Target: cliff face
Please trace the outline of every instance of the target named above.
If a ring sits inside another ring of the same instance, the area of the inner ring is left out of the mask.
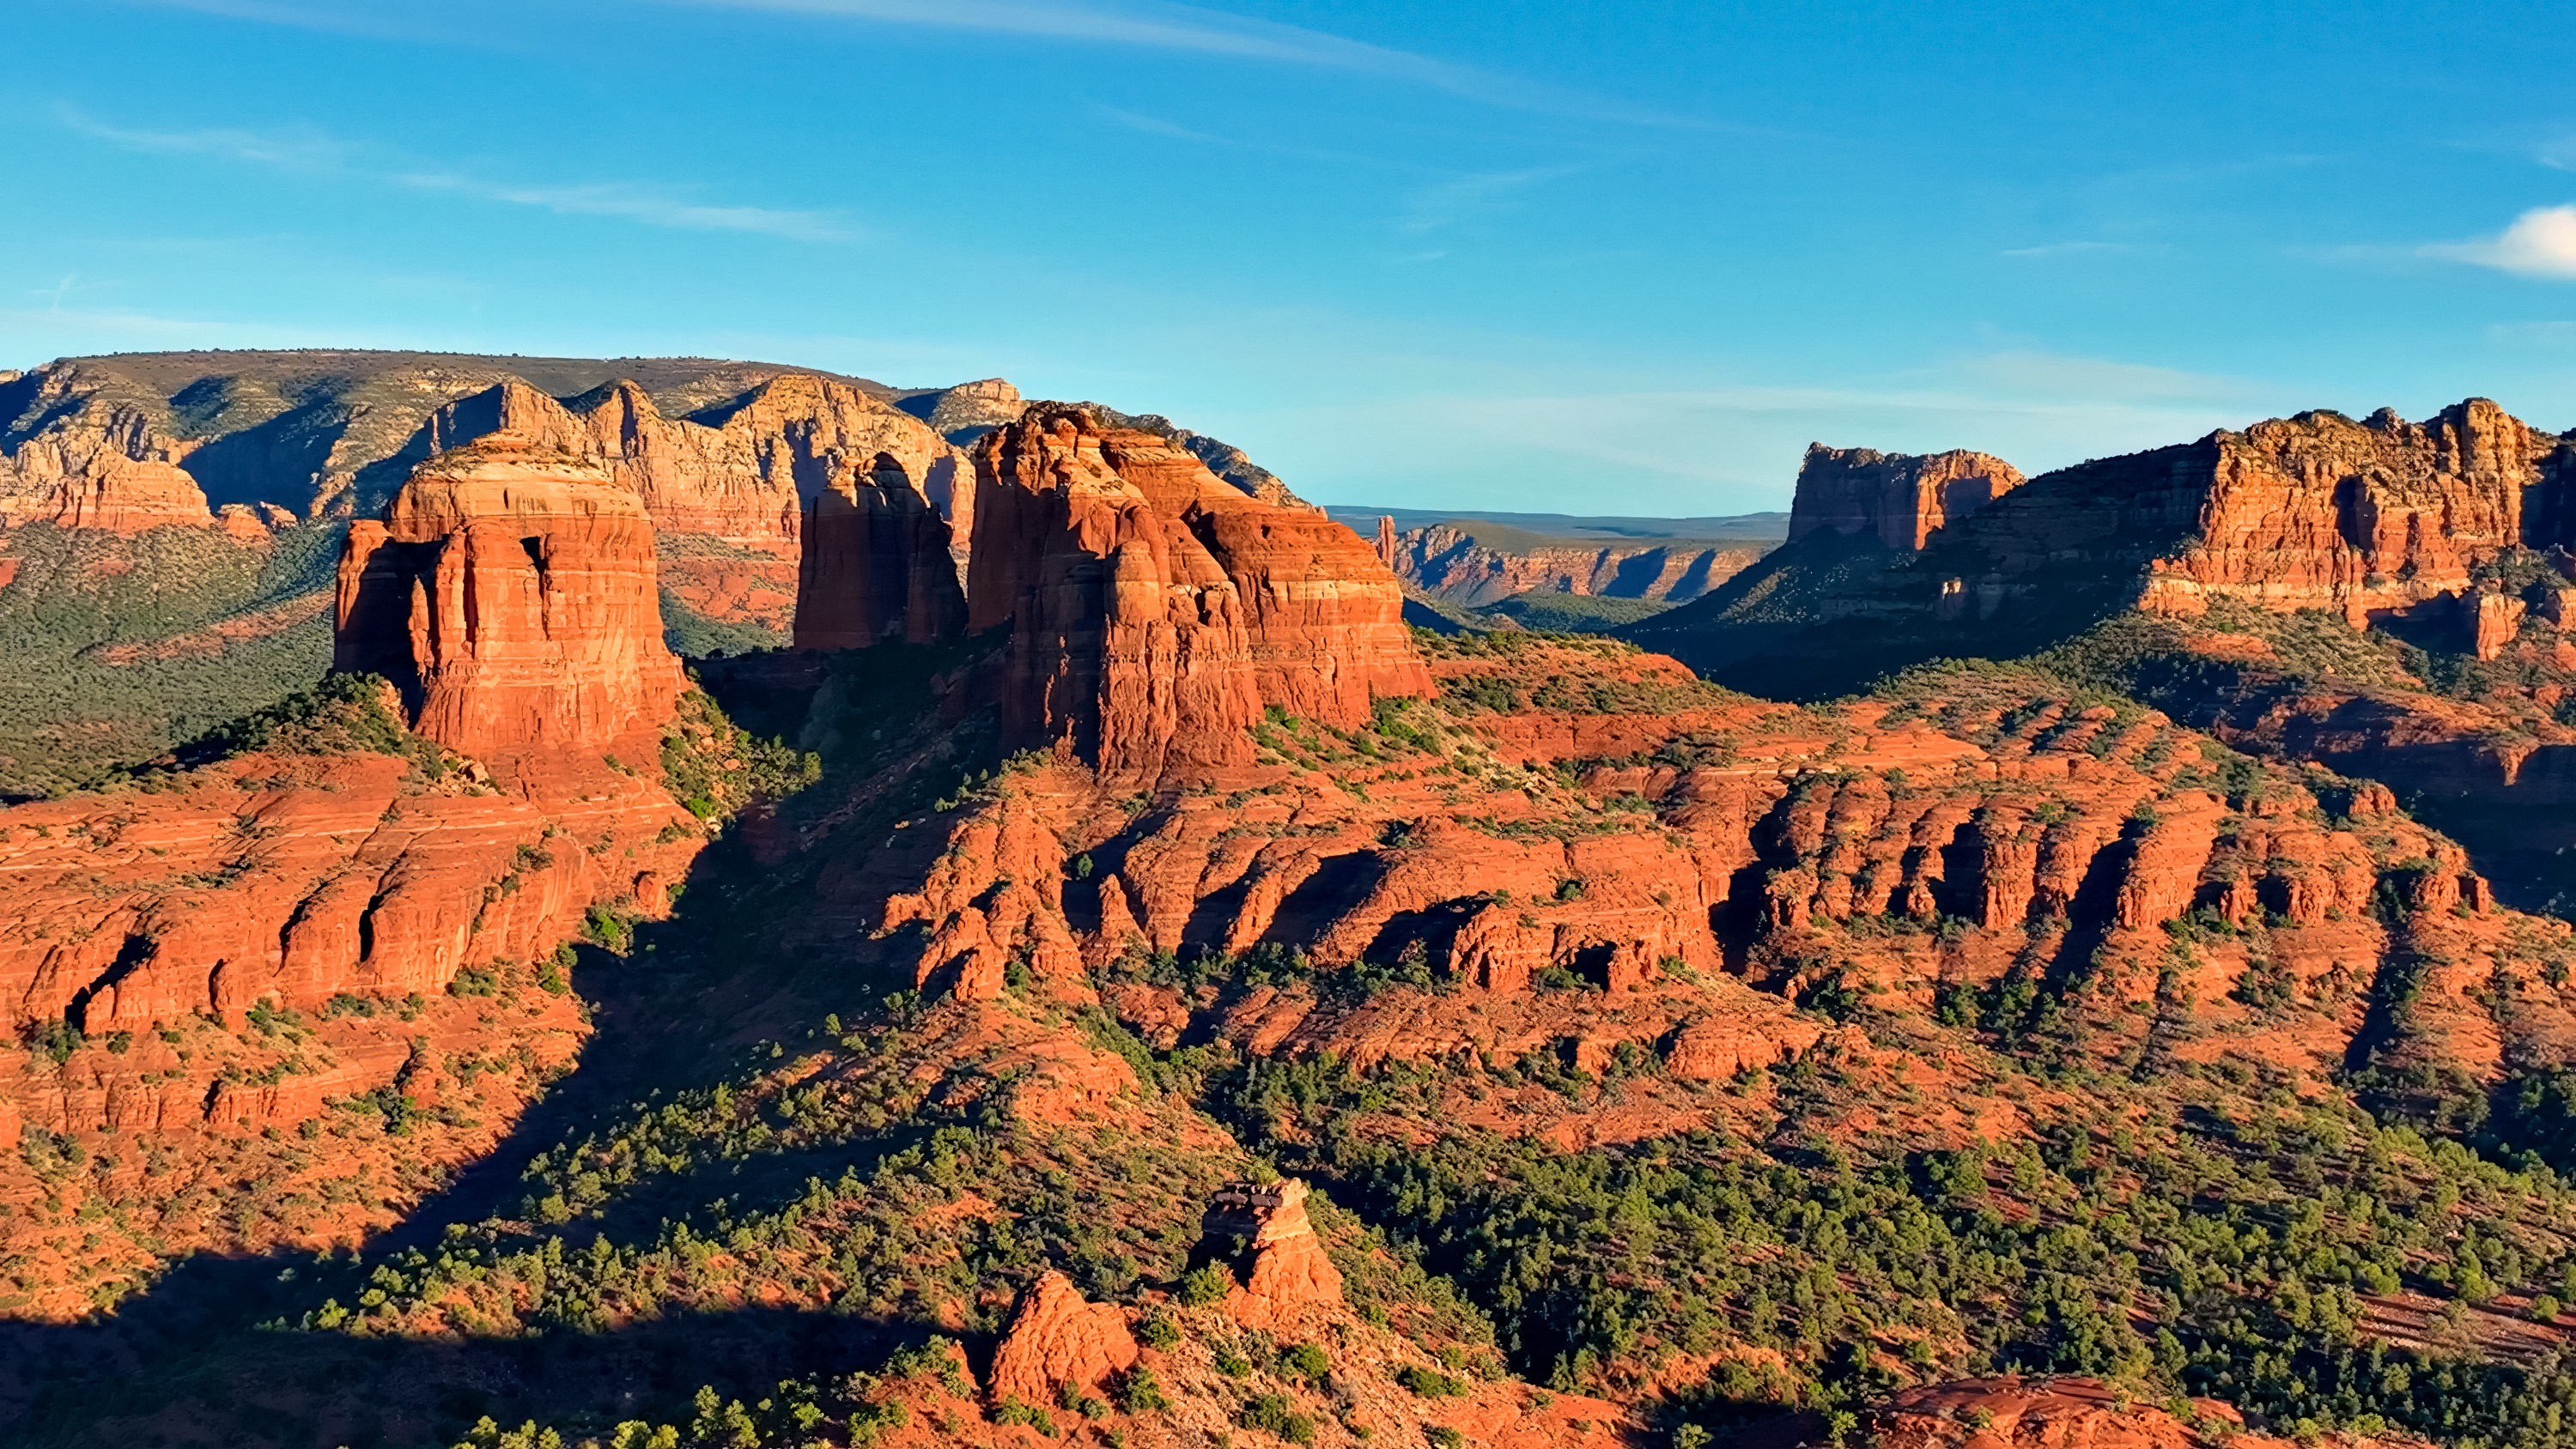
[[[892,639],[918,643],[957,636],[965,628],[965,600],[952,560],[952,530],[893,456],[879,453],[871,469],[821,491],[804,510],[793,640],[799,649],[859,648]]]
[[[1686,542],[1591,546],[1574,541],[1538,540],[1518,548],[1499,547],[1460,527],[1441,525],[1398,533],[1382,528],[1380,549],[1400,578],[1429,595],[1469,608],[1481,608],[1532,590],[1594,596],[1686,602],[1700,597],[1759,560],[1767,549],[1759,545],[1715,546]]]
[[[989,434],[976,447],[979,537],[970,559],[969,628],[1012,627],[1002,695],[1006,733],[1020,741],[1062,741],[1112,775],[1155,774],[1167,768],[1228,769],[1251,761],[1250,726],[1267,704],[1346,725],[1367,719],[1373,698],[1427,693],[1428,680],[1400,621],[1401,592],[1365,542],[1317,512],[1265,503],[1217,479],[1193,456],[1153,433],[1105,426],[1092,410],[1040,404],[1017,423]]]
[[[2243,598],[2273,609],[2331,607],[2358,625],[2377,615],[2471,592],[2478,568],[2516,547],[2539,549],[2576,542],[2576,446],[2511,417],[2487,399],[2469,399],[2417,425],[2384,409],[2362,424],[2323,411],[2264,422],[2240,434],[2217,434],[2192,457],[2192,484],[2202,494],[2192,526],[2192,548],[2154,561],[2143,604],[2150,609],[2196,614],[2213,594]]]
[[[1918,551],[1935,530],[1971,514],[2027,481],[2011,464],[1985,453],[1957,450],[1929,455],[1884,454],[1868,449],[1834,449],[1817,442],[1809,447],[1798,478],[1788,537],[1791,543],[1823,529],[1842,534],[1872,534],[1893,550]]]
[[[621,379],[565,404],[514,380],[442,408],[425,426],[435,448],[452,448],[502,430],[554,449],[600,458],[614,484],[636,495],[675,557],[671,588],[685,602],[712,618],[782,629],[810,613],[813,631],[796,631],[804,647],[845,647],[854,639],[876,640],[890,620],[899,636],[927,637],[950,623],[951,608],[926,574],[914,585],[912,559],[963,549],[972,526],[972,490],[963,456],[922,421],[847,383],[797,373],[767,379],[718,417],[667,419],[640,385]],[[819,571],[804,564],[809,526],[831,534],[820,546],[832,557]],[[847,583],[852,594],[806,597],[820,577]],[[906,625],[915,592],[925,605],[924,624]],[[862,559],[876,564],[865,574],[850,571]]]
[[[636,495],[614,485],[598,461],[545,449],[515,433],[492,433],[474,446],[441,455],[420,469],[390,504],[385,520],[354,523],[339,567],[335,668],[384,674],[402,691],[413,728],[424,737],[471,755],[504,760],[531,751],[592,750],[658,727],[685,686],[678,664],[662,643],[652,528]]]
[[[216,521],[204,493],[180,466],[192,445],[169,436],[144,404],[116,394],[80,367],[55,367],[0,384],[0,531],[33,520],[127,534],[165,526],[208,527]]]

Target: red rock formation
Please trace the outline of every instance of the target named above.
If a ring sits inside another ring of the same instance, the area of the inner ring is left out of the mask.
[[[570,798],[519,800],[452,776],[446,788],[426,791],[406,759],[367,753],[316,758],[245,756],[187,776],[183,788],[153,796],[75,797],[0,811],[0,875],[15,883],[0,902],[0,991],[14,1031],[57,1020],[94,1035],[212,1014],[234,1021],[257,1002],[309,1012],[341,994],[383,998],[442,994],[461,968],[540,959],[577,931],[592,904],[632,897],[643,874],[676,875],[699,841],[658,842],[663,825],[687,818],[659,788],[591,762]],[[112,1102],[80,1106],[56,1099],[67,1130],[117,1120]],[[633,852],[592,854],[573,842],[605,836]],[[303,1088],[349,1090],[322,1078]],[[202,1082],[194,1106],[210,1111]]]
[[[1380,551],[1400,578],[1430,595],[1469,608],[1480,608],[1529,591],[1684,602],[1699,598],[1758,561],[1766,551],[1762,545],[1721,546],[1683,541],[1596,545],[1572,540],[1513,539],[1504,531],[1440,525],[1381,538]]]
[[[2198,496],[2190,549],[2153,560],[2144,606],[2173,613],[2196,614],[2213,594],[2244,598],[2271,608],[2329,607],[2354,620],[2471,592],[2475,569],[2509,549],[2576,541],[2576,446],[2512,418],[2487,399],[2470,399],[2416,425],[2385,409],[2360,424],[2333,413],[2313,412],[2257,424],[2243,433],[2216,433],[2199,445],[2140,456],[2140,464],[2169,464]]]
[[[1050,1269],[1025,1294],[994,1356],[989,1393],[996,1405],[1013,1400],[1038,1408],[1055,1404],[1064,1389],[1090,1395],[1138,1360],[1140,1350],[1126,1325],[1124,1312],[1115,1305],[1087,1303],[1063,1272]]]
[[[721,619],[754,619],[784,627],[796,615],[818,615],[809,648],[874,643],[891,617],[901,637],[934,637],[954,615],[954,556],[947,590],[939,591],[930,566],[932,548],[962,551],[971,528],[973,490],[964,456],[920,420],[851,385],[805,374],[784,374],[761,382],[717,422],[666,418],[642,387],[622,379],[563,404],[522,382],[510,380],[442,408],[425,426],[432,447],[449,450],[494,433],[510,433],[541,447],[601,458],[614,484],[634,492],[676,556],[674,587],[699,610]],[[783,607],[819,576],[799,565],[808,526],[825,529],[823,577],[832,583],[812,606]],[[881,566],[863,577],[847,571],[863,559]],[[917,593],[928,607],[918,625],[909,604]]]
[[[1959,450],[1929,455],[1884,454],[1868,449],[1837,449],[1811,443],[1798,478],[1788,538],[1793,542],[1823,529],[1843,534],[1874,534],[1891,549],[1919,551],[1932,532],[1972,513],[2026,482],[2022,474],[2010,464],[1988,454]]]
[[[890,639],[918,643],[957,636],[964,630],[966,607],[950,555],[951,530],[893,457],[881,453],[869,471],[825,489],[805,506],[793,643],[800,649],[861,648]]]
[[[2191,1399],[2188,1420],[2093,1379],[2063,1377],[2040,1380],[2005,1378],[1936,1384],[1905,1390],[1862,1414],[1862,1441],[1887,1449],[2210,1449],[2288,1449],[2294,1440],[2249,1430],[2244,1416],[2216,1399]],[[1748,1430],[1741,1438],[1747,1449],[1800,1449],[1847,1441],[1846,1436],[1832,1432],[1815,1413]],[[2353,1449],[2394,1449],[2423,1441],[2355,1436],[2338,1439]]]
[[[1398,538],[1393,517],[1381,515],[1378,520],[1375,541],[1375,549],[1380,562],[1392,571],[1396,568],[1398,544]]]
[[[595,459],[541,449],[515,434],[499,433],[423,464],[389,506],[385,521],[353,524],[339,570],[334,667],[383,674],[397,682],[418,733],[456,750],[497,761],[526,752],[595,751],[636,730],[655,731],[685,686],[678,664],[662,643],[652,530],[636,495],[615,486]]]
[[[1303,1181],[1291,1178],[1269,1183],[1228,1183],[1213,1196],[1202,1235],[1217,1240],[1240,1240],[1251,1259],[1250,1270],[1224,1300],[1227,1315],[1245,1327],[1268,1328],[1290,1324],[1309,1306],[1341,1306],[1344,1282],[1314,1232],[1304,1205],[1309,1189]]]
[[[1150,432],[1106,428],[1087,410],[1044,404],[977,445],[979,542],[970,562],[970,628],[1013,627],[1002,689],[1006,733],[1018,741],[1060,741],[1113,776],[1152,776],[1170,769],[1225,770],[1250,763],[1248,730],[1266,704],[1344,727],[1367,720],[1375,698],[1425,694],[1429,681],[1400,621],[1401,592],[1354,533],[1313,512],[1265,504],[1215,479],[1197,459]]]

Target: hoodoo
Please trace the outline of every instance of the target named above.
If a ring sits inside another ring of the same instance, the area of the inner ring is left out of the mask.
[[[1153,432],[1105,426],[1092,409],[1047,403],[984,437],[976,448],[978,540],[969,567],[970,628],[1012,627],[1012,643],[1003,683],[1004,729],[1022,742],[1062,741],[1109,773],[1152,775],[1171,767],[1239,768],[1252,758],[1247,730],[1266,705],[1344,728],[1366,721],[1376,698],[1430,694],[1430,679],[1401,622],[1401,588],[1366,541],[1317,512],[1266,502],[1217,479],[1198,458]]]
[[[422,465],[394,499],[384,520],[354,523],[339,569],[334,660],[336,669],[381,673],[396,683],[416,733],[470,755],[503,756],[530,750],[594,750],[639,727],[658,726],[686,685],[679,664],[662,642],[652,528],[636,495],[615,485],[597,458],[540,448],[517,433],[498,432]]]

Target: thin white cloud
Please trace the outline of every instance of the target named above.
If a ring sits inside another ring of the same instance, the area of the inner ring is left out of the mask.
[[[1985,353],[1946,364],[1942,371],[1984,393],[2005,398],[2156,404],[2178,402],[2215,402],[2242,399],[2258,389],[2258,384],[2223,376],[2028,349],[2009,349]]]
[[[2130,244],[2091,240],[2071,240],[2029,247],[2004,249],[1999,254],[2006,257],[2031,258],[2108,252],[2113,253],[2137,250]]]
[[[158,131],[105,125],[66,109],[62,121],[74,131],[125,149],[144,153],[208,155],[303,174],[345,177],[421,192],[455,195],[482,201],[538,208],[562,215],[610,217],[665,228],[746,232],[812,242],[852,241],[859,233],[838,218],[819,212],[705,204],[672,187],[636,182],[520,183],[393,160],[369,162],[370,149],[303,126],[268,132],[231,128]]]
[[[1422,236],[1466,218],[1499,209],[1509,196],[1528,187],[1572,173],[1573,168],[1559,167],[1475,174],[1448,181],[1427,189],[1410,200],[1405,217],[1396,225],[1400,234]]]
[[[2496,268],[2518,275],[2557,279],[2576,279],[2576,206],[2563,205],[2527,210],[2495,238],[2429,245],[2418,248],[2418,255]]]
[[[1322,32],[1188,5],[1139,0],[1087,3],[1083,0],[666,0],[700,7],[808,14],[892,24],[1022,35],[1233,57],[1255,61],[1346,71],[1417,85],[1498,107],[1612,122],[1698,130],[1751,130],[1653,110]]]

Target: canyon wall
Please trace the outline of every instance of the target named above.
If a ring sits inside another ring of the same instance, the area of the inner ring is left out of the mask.
[[[1478,609],[1532,590],[1594,596],[1687,602],[1702,596],[1762,558],[1768,546],[1760,544],[1707,544],[1685,541],[1595,545],[1584,541],[1534,539],[1505,548],[1466,527],[1438,525],[1396,533],[1389,526],[1381,530],[1380,554],[1405,582],[1442,601]]]

